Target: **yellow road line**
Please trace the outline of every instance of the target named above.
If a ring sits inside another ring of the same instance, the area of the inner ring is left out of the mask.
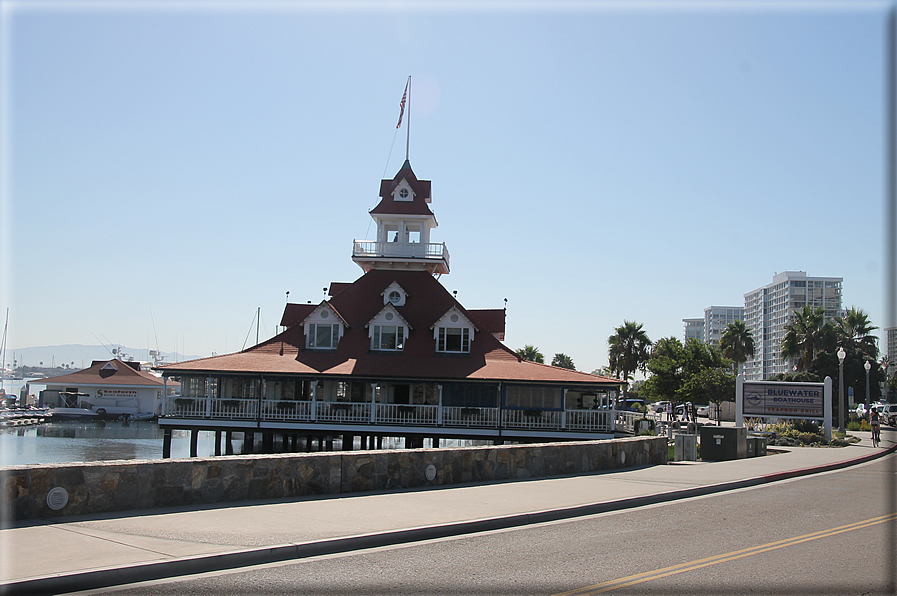
[[[886,515],[816,532],[727,553],[713,556],[677,565],[629,576],[558,594],[554,596],[588,596],[602,593],[714,565],[806,542],[897,520],[897,513],[891,513]]]

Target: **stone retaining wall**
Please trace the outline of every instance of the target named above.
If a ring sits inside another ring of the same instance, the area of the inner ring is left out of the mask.
[[[316,494],[335,494],[545,477],[667,463],[667,437],[636,437],[601,441],[434,449],[420,449],[229,456],[183,459],[141,460],[0,467],[2,520],[42,518],[200,504],[288,498]],[[55,487],[63,487],[68,493],[68,503],[58,511],[47,506],[47,495]]]

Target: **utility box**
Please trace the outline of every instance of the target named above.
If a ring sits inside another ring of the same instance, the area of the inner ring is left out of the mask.
[[[749,458],[755,457],[757,454],[757,437],[752,435],[746,437],[746,457]]]
[[[747,429],[743,427],[727,427],[703,426],[700,433],[701,441],[701,450],[702,460],[709,461],[721,461],[745,458],[747,454]]]
[[[697,435],[691,434],[678,434],[675,436],[674,451],[674,461],[697,461]]]
[[[754,437],[756,440],[756,445],[755,456],[766,456],[767,454],[768,437],[761,435],[755,435]]]

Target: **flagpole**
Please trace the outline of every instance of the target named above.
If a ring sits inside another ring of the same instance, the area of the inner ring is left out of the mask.
[[[406,161],[410,160],[409,159],[410,137],[411,104],[411,77],[409,74],[407,86],[408,90],[408,117],[406,129]]]

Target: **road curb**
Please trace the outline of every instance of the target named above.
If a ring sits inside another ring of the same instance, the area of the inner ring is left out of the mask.
[[[860,465],[897,451],[896,445],[861,457],[834,463],[777,473],[746,479],[643,496],[557,509],[438,525],[313,541],[145,563],[123,567],[105,568],[19,580],[0,585],[0,595],[49,594],[82,591],[251,566],[409,543],[506,529],[624,510],[666,502],[710,495]]]

